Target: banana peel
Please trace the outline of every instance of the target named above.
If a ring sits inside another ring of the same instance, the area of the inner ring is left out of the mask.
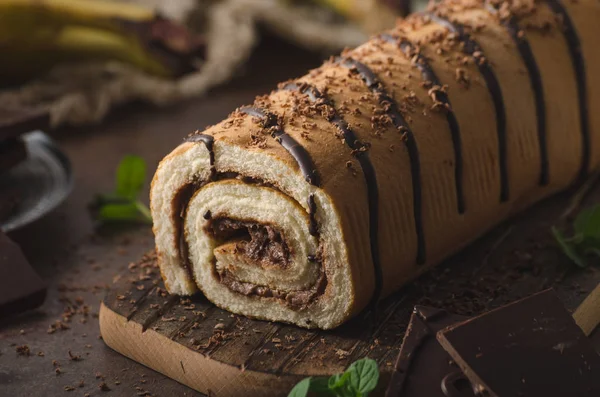
[[[116,60],[130,64],[148,73],[163,77],[177,77],[197,70],[205,55],[205,43],[202,38],[189,32],[184,28],[162,17],[150,9],[132,4],[93,0],[0,0],[0,52],[4,61],[0,65],[0,80],[7,82],[28,78],[44,71],[56,64],[65,62],[98,60],[102,61]]]

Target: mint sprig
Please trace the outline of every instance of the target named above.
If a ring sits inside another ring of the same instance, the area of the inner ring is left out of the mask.
[[[331,377],[313,377],[305,378],[294,387],[287,397],[305,397],[311,394],[321,397],[367,397],[369,393],[373,391],[377,385],[379,378],[379,370],[376,361],[368,358],[358,360],[350,365],[344,373],[332,375]]]
[[[600,256],[600,205],[583,210],[578,214],[573,223],[574,235],[567,237],[556,227],[552,227],[552,232],[555,238],[563,252],[573,263],[580,267],[585,267],[589,266],[589,258],[592,256]]]
[[[140,156],[127,155],[121,161],[116,172],[115,191],[110,194],[98,194],[91,205],[92,212],[97,220],[104,223],[117,222],[125,222],[152,223],[150,211],[146,205],[137,198],[143,189],[146,179],[146,163]]]

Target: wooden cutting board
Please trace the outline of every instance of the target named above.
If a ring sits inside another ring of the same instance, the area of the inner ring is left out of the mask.
[[[343,371],[352,361],[368,355],[381,361],[384,372],[382,385],[387,383],[387,379],[399,347],[410,312],[409,306],[402,305],[403,300],[387,302],[381,309],[376,322],[360,318],[335,331],[304,330],[295,326],[256,320],[232,314],[216,307],[199,294],[189,299],[177,297],[167,293],[155,267],[154,259],[149,258],[119,278],[102,303],[100,313],[100,330],[105,343],[118,352],[201,392],[213,396],[285,396],[295,383],[309,375],[329,375]]]
[[[419,304],[441,307],[458,314],[474,315],[546,288],[555,287],[568,308],[574,309],[600,280],[600,272],[571,271],[551,241],[546,245],[538,240],[523,239],[523,233],[514,245],[522,247],[532,244],[537,248],[536,257],[548,258],[538,266],[523,269],[523,260],[514,260],[512,253],[505,258],[490,258],[490,254],[506,237],[505,229],[500,229],[483,240],[465,262],[464,255],[453,258],[382,303],[375,315],[363,314],[333,331],[305,330],[295,326],[255,320],[229,313],[214,306],[200,294],[188,299],[170,295],[165,291],[153,255],[148,255],[116,278],[100,309],[100,327],[103,338],[107,345],[124,355],[209,396],[286,396],[295,383],[307,376],[340,373],[354,360],[367,356],[377,360],[380,365],[381,380],[374,396],[383,395],[413,306]]]

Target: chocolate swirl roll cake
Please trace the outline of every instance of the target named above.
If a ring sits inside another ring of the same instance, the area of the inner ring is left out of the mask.
[[[219,124],[191,134],[161,162],[152,183],[151,202],[159,264],[169,292],[186,295],[200,290],[217,306],[252,317],[326,329],[335,327],[394,291],[485,232],[489,228],[544,197],[566,187],[600,164],[600,51],[596,50],[600,31],[600,3],[596,0],[566,0],[491,2],[461,0],[445,2],[399,22],[397,27],[329,61],[301,78],[281,84],[278,89],[237,110]]]

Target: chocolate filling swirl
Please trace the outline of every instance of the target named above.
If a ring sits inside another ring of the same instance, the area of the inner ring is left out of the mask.
[[[265,268],[274,267],[288,268],[293,254],[282,232],[273,226],[261,224],[248,220],[233,219],[222,216],[213,217],[209,210],[203,216],[207,223],[204,230],[219,242],[235,241],[235,252],[244,256],[250,262]],[[311,289],[299,291],[283,291],[238,280],[229,270],[218,271],[220,281],[231,290],[247,296],[257,296],[281,299],[292,309],[299,310],[313,301],[324,292],[327,281],[325,275],[321,267],[320,275]],[[255,107],[241,107],[240,112],[259,119],[262,127],[271,131],[271,136],[289,152],[296,161],[307,182],[315,186],[320,186],[320,177],[312,160],[305,148],[283,130],[276,115]],[[181,189],[178,195],[177,206],[181,209],[177,219],[180,255],[187,271],[193,279],[193,274],[189,258],[188,247],[183,231],[183,221],[187,207],[194,192],[201,188],[202,184],[190,184]],[[209,153],[210,171],[209,181],[237,176],[218,174],[215,167],[214,137],[196,132],[185,138],[185,142],[200,142],[204,144]],[[310,194],[308,200],[310,225],[309,229],[310,235],[319,236],[316,218],[316,205],[314,194]],[[320,264],[320,256],[311,254],[307,261]],[[256,183],[255,179],[247,182]]]

